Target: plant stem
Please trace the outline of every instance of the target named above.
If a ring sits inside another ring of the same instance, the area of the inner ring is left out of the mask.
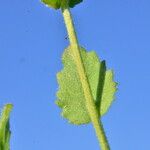
[[[110,150],[110,148],[106,137],[105,134],[102,123],[103,122],[99,121],[99,114],[94,101],[93,98],[90,87],[89,83],[85,70],[81,55],[80,50],[80,48],[75,30],[72,17],[70,12],[68,4],[68,0],[63,0],[61,8],[62,8],[62,13],[64,18],[65,24],[67,29],[70,42],[71,49],[73,54],[73,56],[78,72],[81,83],[86,101],[86,106],[90,117],[96,132],[97,138],[98,136],[99,143],[101,147],[102,150]]]

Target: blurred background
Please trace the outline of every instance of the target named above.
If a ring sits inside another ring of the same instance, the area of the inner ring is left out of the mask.
[[[0,2],[0,107],[9,102],[14,103],[14,108],[10,118],[12,135],[11,138],[11,150],[46,150],[50,149],[57,150],[99,150],[98,142],[93,128],[91,124],[80,126],[68,124],[67,120],[63,119],[60,115],[61,110],[55,105],[56,96],[55,94],[58,89],[58,85],[56,79],[56,73],[60,71],[62,67],[61,60],[63,49],[67,47],[69,43],[66,37],[67,35],[60,9],[56,11],[45,6],[37,0],[6,0]],[[93,0],[84,0],[84,2],[72,9],[71,8],[80,44],[88,50],[95,50],[100,58],[107,60],[107,64],[108,68],[113,68],[115,72],[115,80],[119,83],[115,101],[107,114],[102,119],[110,145],[112,150],[146,150],[150,149],[149,135],[150,135],[150,51],[150,1],[148,0]]]

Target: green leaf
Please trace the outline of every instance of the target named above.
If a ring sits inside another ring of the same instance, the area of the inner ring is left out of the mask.
[[[101,99],[101,101],[100,105],[101,105],[100,109],[100,113],[102,116],[107,112],[111,105],[114,99],[114,93],[115,93],[117,89],[116,90],[117,83],[113,81],[114,75],[112,70],[108,70],[107,72],[106,70],[105,77],[105,81],[103,87],[103,91]]]
[[[0,118],[0,150],[7,150],[11,149],[9,147],[10,134],[11,134],[9,127],[9,116],[12,109],[12,104],[9,104],[5,105],[2,111]]]
[[[62,59],[64,66],[63,70],[57,74],[57,77],[59,86],[59,90],[57,93],[58,101],[57,99],[56,103],[61,109],[62,107],[62,116],[68,119],[70,123],[77,124],[85,124],[90,122],[91,121],[85,105],[85,98],[83,92],[83,91],[79,77],[74,60],[72,53],[71,47],[68,47],[65,51],[63,55]],[[83,48],[80,48],[82,58],[90,86],[95,103],[99,112],[99,115],[104,115],[107,111],[111,104],[114,98],[114,94],[116,90],[116,84],[113,80],[113,74],[111,70],[107,71],[106,70],[105,61],[99,61],[98,57],[94,51],[88,52]]]
[[[74,6],[82,2],[84,0],[69,0],[69,7],[73,8]]]
[[[41,0],[43,3],[50,7],[54,8],[55,9],[59,9],[61,5],[61,0]]]
[[[52,8],[57,9],[61,8],[61,2],[62,4],[63,0],[41,0],[43,3]],[[76,5],[82,2],[82,0],[70,0],[68,1],[69,7],[73,8],[75,5]]]

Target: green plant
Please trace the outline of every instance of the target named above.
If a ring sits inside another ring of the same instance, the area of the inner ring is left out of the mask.
[[[99,60],[95,52],[88,52],[83,48],[79,44],[75,30],[72,17],[70,10],[70,7],[74,7],[77,4],[81,2],[81,0],[42,0],[44,4],[55,9],[61,8],[70,41],[70,45],[64,52],[62,60],[64,67],[62,71],[57,74],[57,77],[59,85],[59,90],[57,93],[58,101],[57,99],[56,103],[62,110],[62,116],[68,119],[70,123],[78,125],[87,123],[92,122],[94,127],[102,150],[109,150],[110,148],[102,125],[101,118],[108,110],[114,99],[114,94],[116,90],[116,84],[113,80],[113,70],[106,70],[106,66],[104,61]]]
[[[86,124],[92,122],[94,127],[102,150],[110,150],[109,144],[105,134],[101,118],[109,109],[114,99],[114,95],[116,90],[117,83],[113,81],[113,70],[107,70],[106,67],[105,61],[100,60],[94,51],[88,52],[82,47],[79,44],[75,30],[71,14],[70,9],[82,1],[83,0],[42,0],[43,3],[55,9],[61,9],[64,19],[70,41],[70,45],[65,50],[63,55],[62,60],[64,67],[57,75],[58,85],[59,83],[59,89],[57,93],[57,99],[56,103],[62,110],[62,116],[67,119],[68,119],[70,123],[77,125]],[[9,150],[10,129],[9,128],[9,116],[12,108],[12,104],[8,104],[3,107],[0,119],[0,150]]]
[[[13,106],[11,105],[13,104],[6,104],[2,110],[0,118],[0,150],[7,150],[11,149],[9,147],[10,133],[11,133],[9,127],[9,116]]]

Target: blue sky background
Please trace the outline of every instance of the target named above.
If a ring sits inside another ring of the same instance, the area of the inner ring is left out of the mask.
[[[75,126],[67,123],[67,121],[60,116],[60,109],[53,103],[56,98],[55,94],[58,88],[56,77],[56,73],[62,68],[61,57],[64,48],[68,46],[68,42],[65,38],[67,34],[64,25],[62,16],[60,11],[55,11],[44,6],[37,0],[6,0],[0,2],[0,106],[8,102],[13,102],[14,108],[11,117],[11,128],[12,132],[11,145],[11,150],[46,150],[50,149],[57,150],[99,150],[99,146],[93,128],[91,124],[84,126]],[[115,69],[115,79],[119,84],[119,89],[116,95],[116,100],[107,115],[103,117],[103,122],[112,150],[150,150],[150,144],[149,140],[150,136],[150,46],[150,0],[84,0],[84,2],[73,9],[72,10],[80,44],[88,50],[95,50],[101,58],[107,60],[107,67]]]

